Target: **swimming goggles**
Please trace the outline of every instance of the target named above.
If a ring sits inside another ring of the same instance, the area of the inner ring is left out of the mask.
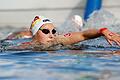
[[[48,29],[43,29],[39,28],[39,30],[40,30],[45,34],[49,34],[50,32],[50,30]],[[54,28],[52,31],[52,34],[55,34],[56,32],[56,30]]]

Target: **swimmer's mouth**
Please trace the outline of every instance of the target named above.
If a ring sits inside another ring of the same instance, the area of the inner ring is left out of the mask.
[[[49,43],[54,42],[54,40],[48,40],[50,41],[46,41]]]
[[[50,39],[46,42],[51,42],[55,41],[55,39]]]

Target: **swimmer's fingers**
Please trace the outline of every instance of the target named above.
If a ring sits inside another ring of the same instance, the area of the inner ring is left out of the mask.
[[[120,37],[117,33],[117,36],[115,40],[116,44],[120,46]]]
[[[116,41],[115,41],[118,46],[120,46],[120,41],[118,40]]]
[[[106,39],[108,43],[112,46],[112,41],[110,39]]]
[[[118,42],[120,43],[120,39]]]
[[[120,45],[120,35],[116,33],[110,33],[107,40],[110,45],[113,43],[111,42],[115,42],[119,47]]]
[[[110,40],[109,43],[112,44],[110,43],[115,42],[116,44],[116,45],[120,46],[120,40],[118,39],[113,39],[115,40]]]

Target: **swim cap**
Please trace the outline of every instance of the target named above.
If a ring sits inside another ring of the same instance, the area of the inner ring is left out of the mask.
[[[52,23],[49,19],[43,16],[36,16],[32,22],[30,29],[31,29],[33,36],[36,34],[40,27],[41,27],[45,24],[48,23]]]
[[[80,28],[83,27],[83,21],[81,17],[82,16],[76,15],[74,15],[73,18],[73,20]]]

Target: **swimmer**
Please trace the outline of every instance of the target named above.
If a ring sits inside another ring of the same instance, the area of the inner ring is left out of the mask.
[[[56,32],[55,26],[54,25],[50,19],[42,16],[36,16],[32,22],[31,24],[30,31],[30,35],[32,35],[32,39],[31,42],[27,42],[23,43],[18,47],[21,48],[27,48],[32,45],[46,45],[44,46],[48,47],[52,45],[60,44],[65,45],[69,45],[77,43],[83,41],[96,38],[102,36],[104,36],[106,40],[107,40],[110,45],[112,45],[112,43],[115,43],[120,46],[120,35],[116,33],[110,31],[109,29],[105,28],[101,28],[97,30],[98,29],[89,29],[84,31],[78,32],[72,32],[65,34],[61,35],[57,35]]]
[[[18,39],[31,38],[32,38],[31,26],[30,25],[30,29],[26,29],[22,31],[15,32],[8,34],[8,35],[5,40],[9,40]],[[75,24],[70,26],[74,27],[76,30],[77,31],[81,31],[83,26],[83,22],[81,17],[79,15],[75,15],[70,18],[71,22],[71,24]],[[34,18],[34,20],[32,22],[37,19],[37,18],[38,17]],[[32,24],[31,23],[31,25],[32,25]],[[68,24],[68,26],[69,26],[69,25]]]

